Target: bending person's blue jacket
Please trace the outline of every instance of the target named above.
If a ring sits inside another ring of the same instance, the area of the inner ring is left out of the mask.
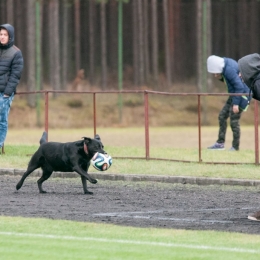
[[[243,93],[248,94],[244,96],[232,96],[232,101],[233,105],[238,105],[242,110],[246,110],[248,105],[251,98],[251,97],[248,96],[249,92],[249,89],[247,85],[243,82],[239,76],[239,70],[238,63],[234,60],[230,58],[225,58],[224,56],[224,67],[222,73],[222,75],[227,87],[228,93]]]

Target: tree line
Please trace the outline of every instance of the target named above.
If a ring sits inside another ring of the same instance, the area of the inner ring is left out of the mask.
[[[23,51],[25,66],[21,82],[26,86],[27,90],[35,90],[37,86],[37,74],[40,78],[41,88],[47,87],[58,90],[68,89],[79,73],[84,71],[84,78],[90,86],[95,86],[101,89],[117,88],[119,59],[122,54],[123,88],[147,88],[163,91],[174,90],[175,83],[184,82],[196,85],[199,91],[208,91],[208,81],[205,64],[207,56],[212,54],[229,57],[236,59],[253,52],[260,52],[260,45],[258,33],[258,26],[260,22],[260,1],[256,0],[0,0],[0,22],[13,24],[15,28],[15,44]],[[119,53],[120,43],[119,39],[120,23],[122,27],[122,49]],[[119,2],[122,1],[122,11],[120,19]],[[40,73],[36,73],[40,66]]]

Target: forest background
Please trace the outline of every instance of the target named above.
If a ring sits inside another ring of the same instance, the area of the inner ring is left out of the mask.
[[[206,58],[212,54],[229,57],[238,60],[241,56],[260,51],[260,39],[258,35],[258,29],[260,22],[260,0],[106,0],[0,0],[0,24],[9,23],[15,26],[15,43],[23,52],[25,64],[21,82],[17,91],[31,91],[48,89],[55,90],[69,90],[80,91],[124,89],[147,89],[159,91],[178,92],[223,92],[227,91],[206,72]],[[35,107],[36,95],[25,95],[27,106]],[[196,111],[196,106],[186,108]],[[214,111],[218,111],[220,107],[218,103]],[[136,103],[132,99],[127,103]]]

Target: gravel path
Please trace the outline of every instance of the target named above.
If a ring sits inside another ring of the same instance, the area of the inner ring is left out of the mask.
[[[248,213],[260,210],[260,187],[223,186],[217,185],[202,186],[186,184],[173,184],[153,182],[140,182],[100,180],[97,185],[89,184],[89,190],[94,192],[94,195],[84,195],[80,178],[51,178],[42,185],[48,194],[39,194],[36,182],[38,178],[29,176],[25,181],[24,185],[18,192],[14,189],[21,176],[0,175],[0,214],[7,216],[40,217],[54,219],[61,219],[79,221],[98,222],[140,227],[154,227],[199,230],[214,230],[238,232],[256,234],[260,234],[260,222],[251,221],[247,219]]]

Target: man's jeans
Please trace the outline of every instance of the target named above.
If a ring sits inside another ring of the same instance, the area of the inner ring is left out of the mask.
[[[9,97],[4,97],[4,93],[0,93],[0,148],[2,147],[6,138],[8,127],[8,117],[10,109],[10,107],[14,97],[14,95],[13,95]]]

